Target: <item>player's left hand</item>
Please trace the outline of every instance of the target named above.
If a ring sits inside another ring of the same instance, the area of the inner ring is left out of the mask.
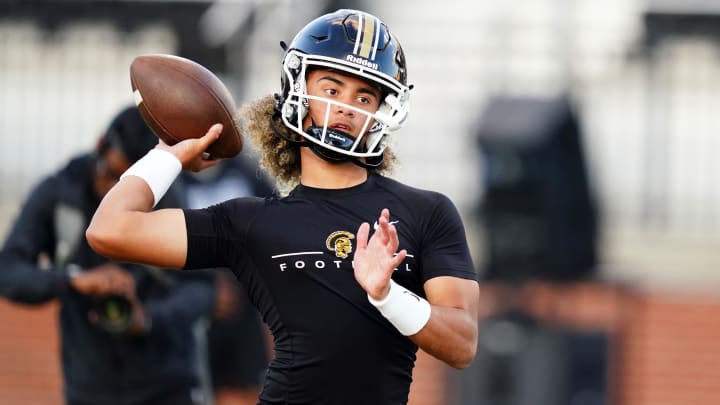
[[[377,222],[378,226],[370,237],[370,225],[364,222],[357,231],[357,245],[353,259],[354,275],[360,285],[373,299],[381,300],[388,295],[390,279],[394,270],[405,258],[407,253],[404,249],[396,253],[399,246],[399,239],[395,226],[389,222],[390,214],[388,209],[383,209]]]

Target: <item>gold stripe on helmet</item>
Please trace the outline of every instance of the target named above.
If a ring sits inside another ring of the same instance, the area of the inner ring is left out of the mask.
[[[364,16],[369,18],[362,19],[362,24],[361,28],[363,33],[361,39],[362,42],[360,47],[359,56],[365,58],[369,58],[371,50],[373,49],[373,45],[376,45],[376,41],[374,41],[375,33],[375,26],[377,23],[377,19],[370,16]]]

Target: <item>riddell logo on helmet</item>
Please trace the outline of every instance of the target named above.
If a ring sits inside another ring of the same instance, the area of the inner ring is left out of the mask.
[[[347,61],[364,66],[377,70],[379,66],[377,63],[371,62],[366,59],[352,55],[347,55],[346,58]]]

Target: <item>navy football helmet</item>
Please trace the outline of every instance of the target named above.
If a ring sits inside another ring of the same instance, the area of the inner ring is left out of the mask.
[[[387,145],[388,137],[402,126],[409,112],[409,92],[405,56],[397,38],[390,33],[386,25],[375,16],[360,11],[343,9],[317,18],[304,27],[286,48],[282,63],[281,94],[277,94],[276,112],[288,128],[303,137],[299,144],[311,147],[319,156],[331,161],[343,161],[352,159],[364,166],[376,166],[382,163],[383,152]],[[358,137],[323,126],[312,126],[305,132],[302,127],[302,122],[307,113],[307,107],[310,99],[321,99],[327,102],[328,113],[332,105],[341,103],[307,95],[306,74],[312,68],[331,69],[356,76],[380,88],[383,98],[377,111],[372,113],[347,105],[341,105],[367,117],[363,129]],[[364,165],[356,158],[366,158]]]

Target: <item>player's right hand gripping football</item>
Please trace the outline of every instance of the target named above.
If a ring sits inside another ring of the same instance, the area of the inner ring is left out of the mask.
[[[176,156],[182,164],[184,170],[189,170],[195,172],[200,171],[217,164],[218,160],[207,160],[205,152],[209,146],[219,138],[223,128],[222,124],[217,123],[210,127],[207,133],[199,138],[192,138],[186,139],[171,146],[160,140],[157,148],[165,150]]]

